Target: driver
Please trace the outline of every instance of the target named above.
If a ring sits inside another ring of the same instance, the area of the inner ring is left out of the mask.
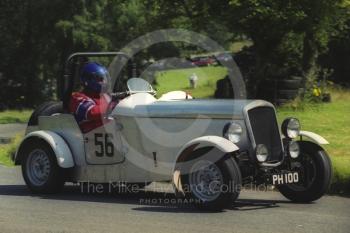
[[[108,121],[105,118],[107,112],[115,107],[116,103],[112,101],[111,96],[107,92],[109,88],[110,82],[110,77],[107,69],[103,66],[95,62],[89,62],[82,67],[80,78],[84,89],[80,92],[74,92],[71,97],[69,109],[72,114],[74,114],[75,118],[84,134],[92,130],[101,126]]]

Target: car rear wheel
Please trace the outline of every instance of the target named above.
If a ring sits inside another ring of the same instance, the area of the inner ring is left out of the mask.
[[[315,201],[323,196],[327,190],[330,184],[332,175],[332,168],[331,161],[327,153],[319,146],[313,143],[309,142],[304,142],[299,142],[301,153],[296,162],[292,162],[292,168],[298,170],[300,175],[300,179],[299,183],[295,184],[291,184],[283,185],[279,186],[278,188],[282,195],[294,202],[299,202],[303,203]]]
[[[199,208],[209,210],[217,211],[230,207],[239,196],[241,184],[241,174],[238,166],[234,159],[230,156],[223,156],[225,157],[216,162],[204,159],[200,159],[190,164],[189,174],[182,175],[181,180],[182,184],[184,184],[184,189],[186,197]]]
[[[23,177],[29,189],[34,193],[56,193],[60,191],[63,187],[64,183],[64,176],[63,169],[57,165],[56,157],[53,151],[49,145],[45,142],[41,140],[34,140],[26,149],[27,152],[22,161],[22,171]]]

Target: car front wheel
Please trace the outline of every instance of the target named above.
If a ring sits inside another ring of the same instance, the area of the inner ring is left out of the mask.
[[[22,161],[22,171],[23,177],[29,189],[34,193],[56,193],[60,191],[63,187],[64,183],[64,178],[63,169],[57,165],[56,157],[53,151],[49,145],[45,142],[40,140],[35,140],[26,148],[27,152]]]
[[[331,161],[328,155],[321,147],[316,144],[309,142],[303,141],[299,142],[301,153],[297,160],[292,162],[292,168],[297,169],[299,172],[300,179],[299,183],[293,184],[282,185],[278,187],[279,191],[287,198],[292,201],[305,203],[314,201],[320,198],[324,195],[328,188],[330,184],[332,175],[332,168]]]
[[[182,183],[185,184],[186,196],[190,200],[198,207],[202,209],[218,211],[231,206],[238,197],[240,192],[241,180],[241,174],[238,166],[234,159],[229,156],[225,156],[225,157],[216,162],[207,160],[199,160],[191,164],[190,167],[189,173],[182,177]]]

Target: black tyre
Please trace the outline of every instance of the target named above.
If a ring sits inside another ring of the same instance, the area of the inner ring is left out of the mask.
[[[298,184],[294,184],[282,185],[278,187],[281,194],[292,201],[297,202],[305,203],[314,201],[322,197],[329,188],[332,176],[332,168],[331,161],[327,153],[318,145],[311,142],[301,141],[303,142],[299,142],[301,153],[295,164],[300,164],[300,167],[296,169],[300,171],[300,180]]]
[[[38,139],[32,141],[25,149],[26,153],[23,155],[21,163],[22,165],[22,174],[26,184],[30,190],[34,193],[46,194],[51,193],[56,193],[60,191],[63,187],[65,181],[63,169],[58,166],[57,163],[56,157],[51,147],[44,141]]]
[[[280,106],[288,103],[290,100],[286,99],[277,99],[276,102],[277,106]]]
[[[279,90],[278,93],[278,98],[282,99],[286,99],[290,100],[294,99],[298,96],[299,92],[299,90],[297,89],[295,90]]]
[[[288,89],[290,90],[294,90],[299,88],[300,86],[300,81],[296,80],[283,80],[279,83],[279,87],[282,88]]]
[[[288,90],[292,90],[300,88],[302,79],[301,77],[292,77],[288,79],[281,80],[278,85],[280,87],[278,88],[283,88]]]
[[[44,103],[35,109],[35,110],[32,114],[28,122],[28,126],[34,126],[38,125],[38,120],[39,116],[50,116],[59,113],[63,113],[63,106],[62,102],[50,101]]]
[[[239,196],[241,184],[241,172],[235,160],[231,156],[227,155],[218,161],[211,161],[199,158],[189,164],[189,173],[181,175],[181,182],[183,185],[183,189],[187,198],[192,201],[198,208],[213,211],[218,211],[230,207]]]

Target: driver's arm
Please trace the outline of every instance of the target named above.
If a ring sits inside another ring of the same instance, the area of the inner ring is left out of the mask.
[[[106,115],[110,109],[115,107],[116,105],[117,104],[113,101],[111,101],[110,97],[104,96],[103,95],[100,99],[99,104],[94,103],[94,105],[91,105],[88,110],[87,113],[87,120],[97,120],[101,119],[106,116]]]
[[[70,107],[70,112],[72,112],[75,116],[78,123],[85,122],[83,121],[99,120],[103,118],[106,114],[108,110],[110,103],[110,99],[106,97],[101,97],[98,102],[97,100],[96,102],[91,99],[80,93],[73,93],[71,100]]]
[[[101,109],[101,106],[94,104],[96,105],[91,106],[87,113],[87,120],[98,120],[100,119],[105,115],[106,111],[102,111],[105,109]]]
[[[82,100],[75,105],[77,106],[76,109],[75,108],[74,113],[78,122],[80,122],[92,120],[96,120],[101,118],[102,114],[102,112],[100,106],[95,103],[94,101],[88,100]]]

